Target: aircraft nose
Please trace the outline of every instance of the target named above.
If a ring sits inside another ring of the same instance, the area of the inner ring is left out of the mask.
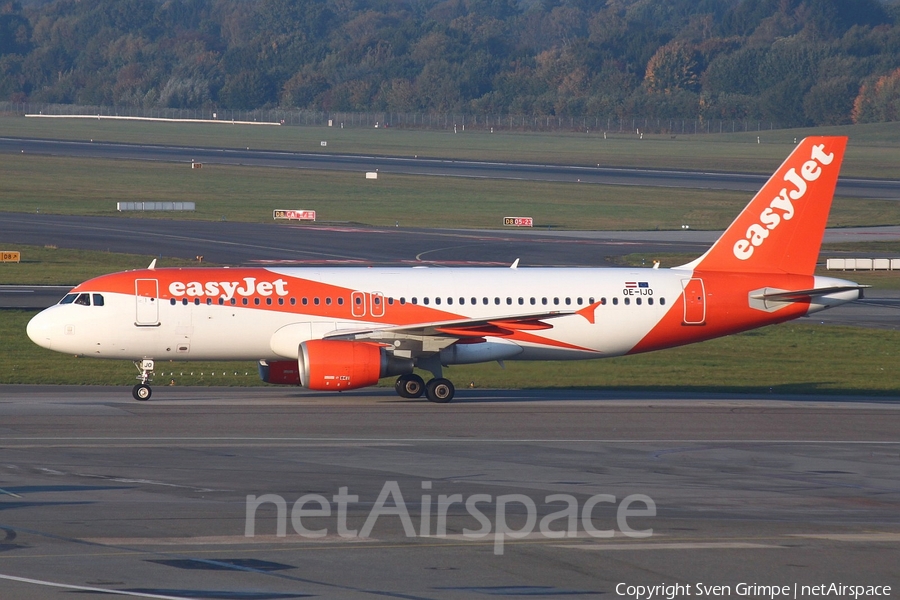
[[[52,341],[52,331],[53,321],[46,309],[36,315],[28,322],[26,330],[28,337],[36,344],[47,349],[51,349]]]

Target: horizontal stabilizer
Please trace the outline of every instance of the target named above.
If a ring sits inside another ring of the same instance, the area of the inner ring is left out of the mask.
[[[777,301],[784,302],[792,302],[805,301],[811,298],[826,296],[832,294],[855,290],[860,290],[860,298],[862,298],[862,290],[872,286],[866,285],[843,285],[803,290],[789,291],[775,291],[763,293],[753,294],[750,297],[755,300]]]

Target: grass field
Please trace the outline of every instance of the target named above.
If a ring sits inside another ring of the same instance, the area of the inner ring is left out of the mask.
[[[685,223],[694,229],[724,229],[753,195],[737,192],[642,187],[394,175],[383,175],[377,180],[366,180],[361,173],[335,172],[211,165],[197,171],[184,164],[128,161],[102,161],[61,157],[6,155],[0,170],[0,211],[89,215],[120,215],[115,208],[119,201],[194,201],[198,210],[174,216],[170,213],[148,213],[132,218],[163,218],[271,222],[273,208],[300,208],[316,210],[319,221],[359,223],[386,226],[462,228],[499,228],[505,215],[533,216],[538,227],[597,230],[680,229]],[[836,198],[829,225],[835,227],[889,224],[900,224],[900,202],[892,201]]]
[[[0,116],[0,135],[7,136],[238,148],[267,149],[322,153],[370,154],[565,164],[670,168],[766,173],[774,171],[787,155],[796,139],[809,135],[847,135],[851,138],[841,173],[847,177],[900,178],[900,122],[825,128],[766,131],[758,133],[695,135],[648,135],[641,139],[631,133],[610,133],[605,140],[602,132],[557,134],[471,131],[461,132],[373,128],[275,127],[51,119]]]
[[[461,390],[471,384],[479,388],[602,388],[629,390],[657,390],[819,394],[886,395],[900,393],[900,370],[895,368],[900,352],[900,332],[880,331],[791,323],[684,347],[637,356],[574,362],[507,362],[504,370],[495,363],[450,367],[444,372]],[[0,363],[0,383],[31,383],[131,385],[137,372],[130,362],[95,360],[64,355],[36,347],[24,334],[25,326],[35,311],[0,310],[0,339],[8,358]],[[219,385],[238,386],[261,385],[254,363],[245,362],[158,362],[154,385]],[[384,386],[394,381],[385,379]]]
[[[51,246],[40,247],[36,246],[16,245],[16,249],[22,254],[20,263],[0,263],[0,285],[19,284],[30,285],[76,285],[88,279],[104,274],[147,267],[154,258],[153,256],[81,250],[61,249]],[[173,267],[197,266],[197,262],[174,258],[165,257],[166,266]],[[215,266],[208,263],[202,263],[206,266]]]

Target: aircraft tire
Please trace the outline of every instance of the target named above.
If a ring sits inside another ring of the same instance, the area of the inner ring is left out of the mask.
[[[135,400],[141,401],[145,401],[149,400],[152,394],[152,391],[149,385],[141,383],[134,386],[132,390],[132,394]]]
[[[395,390],[401,397],[408,398],[418,398],[422,396],[425,391],[425,382],[421,377],[415,374],[406,374],[399,377],[395,384]]]
[[[449,403],[453,398],[455,393],[455,389],[453,385],[449,380],[442,378],[435,378],[426,383],[426,395],[428,400],[435,403]]]

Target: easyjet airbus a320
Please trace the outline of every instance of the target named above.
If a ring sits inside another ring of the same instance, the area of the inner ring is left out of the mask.
[[[155,360],[258,360],[262,379],[271,383],[296,384],[314,390],[347,390],[376,384],[381,377],[398,376],[395,387],[400,396],[448,403],[454,396],[454,385],[441,374],[443,366],[491,361],[592,359],[652,351],[714,338],[793,319],[857,299],[863,286],[847,281],[813,275],[847,140],[842,137],[813,137],[803,140],[726,231],[701,258],[672,269],[493,268],[153,268],[101,276],[77,286],[56,305],[39,313],[28,324],[27,333],[36,344],[58,352],[101,358],[133,360],[141,373],[132,393],[137,400],[148,400]],[[427,383],[412,370],[416,367],[434,375]]]

